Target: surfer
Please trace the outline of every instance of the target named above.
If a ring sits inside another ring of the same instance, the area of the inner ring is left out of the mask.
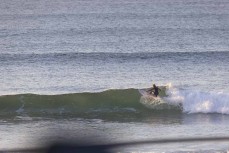
[[[147,91],[151,94],[153,93],[155,97],[157,97],[159,93],[159,90],[162,90],[160,89],[154,84],[152,85],[154,86]]]

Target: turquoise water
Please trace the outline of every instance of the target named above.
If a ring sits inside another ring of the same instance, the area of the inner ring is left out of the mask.
[[[49,142],[60,140],[67,142],[83,139],[90,140],[94,143],[117,143],[129,141],[141,141],[162,138],[205,137],[228,136],[229,106],[229,41],[229,26],[228,1],[196,0],[192,1],[180,0],[171,1],[167,0],[160,1],[136,0],[117,1],[103,0],[50,1],[42,0],[35,1],[15,0],[11,1],[1,0],[0,5],[0,118],[0,149],[29,148],[43,147]],[[186,143],[159,145],[150,145],[134,146],[114,149],[113,152],[227,152],[229,143],[221,142],[216,143]],[[167,86],[166,95],[163,99],[166,104],[173,107],[159,107],[140,94],[139,89],[151,87],[153,83],[160,85]]]

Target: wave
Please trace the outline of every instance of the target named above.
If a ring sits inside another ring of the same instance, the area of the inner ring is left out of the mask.
[[[170,60],[174,60],[176,61],[182,59],[188,60],[190,57],[190,60],[200,60],[211,59],[210,61],[218,60],[222,61],[223,59],[227,64],[227,60],[229,56],[229,52],[227,51],[203,51],[199,52],[139,52],[127,53],[105,52],[70,52],[62,53],[64,52],[44,53],[39,54],[31,53],[24,54],[20,53],[19,54],[13,53],[0,53],[0,56],[1,62],[12,61],[17,61],[30,62],[28,63],[34,62],[47,61],[51,60],[58,61],[66,60],[67,59],[71,61],[72,60],[78,59],[83,60],[87,60],[87,61],[92,59],[95,60],[105,60],[103,59],[110,60],[141,60],[152,59],[163,60],[167,61]]]
[[[30,114],[30,115],[35,114],[50,114],[48,115],[55,114],[85,114],[105,111],[109,112],[114,111],[121,111],[126,109],[128,112],[128,109],[132,111],[141,106],[138,102],[140,95],[137,90],[133,89],[128,89],[124,90],[108,90],[103,92],[95,93],[89,93],[91,92],[69,94],[55,95],[46,95],[26,94],[12,95],[0,96],[0,110],[1,114]]]
[[[0,115],[10,115],[14,116],[19,114],[40,115],[76,115],[81,116],[94,115],[98,115],[100,116],[106,114],[106,115],[119,114],[117,115],[140,114],[150,112],[152,111],[140,102],[142,96],[137,89],[115,89],[111,90],[107,90],[102,92],[94,93],[89,92],[68,94],[56,95],[46,95],[28,94],[10,95],[0,96]]]
[[[154,99],[150,99],[150,96],[144,95],[141,94],[138,89],[118,89],[108,90],[101,92],[93,93],[89,92],[55,95],[20,94],[16,95],[10,95],[0,96],[0,116],[14,117],[19,115],[38,116],[66,116],[89,117],[106,117],[123,118],[132,116],[133,117],[146,116],[152,113],[166,114],[167,113],[212,113],[229,114],[229,94],[223,93],[202,92],[193,90],[186,90],[170,87],[159,87],[163,90],[158,94],[162,97],[158,102]]]

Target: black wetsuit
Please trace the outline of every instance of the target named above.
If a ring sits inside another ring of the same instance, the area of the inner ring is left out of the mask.
[[[157,98],[157,96],[159,93],[159,88],[158,87],[154,87],[154,94]]]
[[[155,96],[156,98],[158,96],[159,92],[160,89],[156,86],[155,86],[148,91],[152,94],[152,92]]]

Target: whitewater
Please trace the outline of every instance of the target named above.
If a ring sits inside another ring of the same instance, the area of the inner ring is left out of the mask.
[[[167,99],[169,103],[182,103],[182,108],[183,112],[190,113],[217,113],[228,114],[228,104],[229,95],[228,93],[218,92],[205,92],[196,90],[194,91],[186,90],[188,91],[174,89],[174,90],[168,92],[169,95]]]
[[[0,152],[8,152],[4,150],[42,148],[55,142],[71,143],[84,142],[91,142],[87,144],[109,144],[131,142],[141,142],[147,140],[191,138],[202,137],[227,137],[229,132],[229,41],[229,2],[225,0],[172,0],[114,0],[29,0],[11,1],[1,0],[0,7]],[[135,152],[178,153],[193,152],[197,153],[210,152],[228,152],[229,148],[227,141],[187,142],[160,144],[145,144],[113,148],[110,152]],[[149,88],[155,84],[163,89],[159,95],[162,99],[158,101],[152,101],[152,97],[143,95],[139,92]]]

